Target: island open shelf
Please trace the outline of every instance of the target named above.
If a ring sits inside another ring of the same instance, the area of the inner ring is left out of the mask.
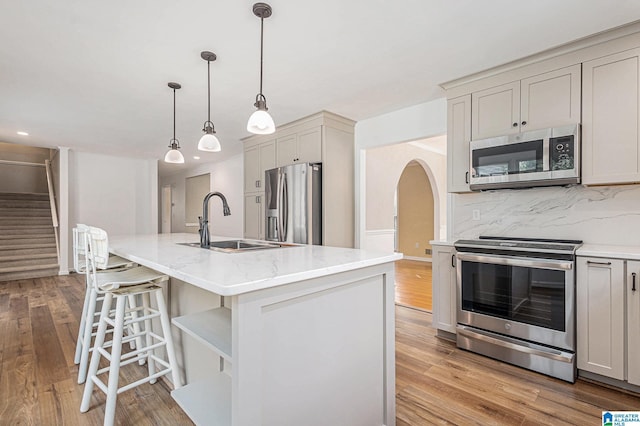
[[[229,362],[232,362],[232,340],[231,309],[224,307],[218,307],[206,311],[173,318],[171,323],[206,346]]]
[[[178,389],[172,391],[171,395],[178,404],[196,425],[219,426],[227,426],[231,425],[231,397],[232,393],[230,376],[223,372],[220,372],[212,378],[192,383]]]

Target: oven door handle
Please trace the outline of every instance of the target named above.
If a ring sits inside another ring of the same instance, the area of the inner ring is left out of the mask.
[[[531,258],[493,255],[470,253],[464,253],[458,252],[457,257],[459,261],[467,261],[481,263],[498,264],[503,265],[527,267],[536,268],[558,270],[569,270],[573,269],[573,261],[564,261],[551,259]]]

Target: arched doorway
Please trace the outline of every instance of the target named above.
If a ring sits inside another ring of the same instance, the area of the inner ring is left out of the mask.
[[[396,263],[396,303],[429,311],[432,309],[431,264],[431,246],[428,241],[434,240],[436,235],[434,215],[436,210],[432,185],[425,169],[418,161],[412,160],[405,167],[398,181],[396,193],[396,250],[404,254],[404,259]]]

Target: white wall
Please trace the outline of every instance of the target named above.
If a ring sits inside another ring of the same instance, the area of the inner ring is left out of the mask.
[[[157,159],[136,159],[84,152],[73,150],[69,152],[69,223],[71,228],[79,222],[105,229],[109,235],[130,234],[143,234],[156,233],[158,228],[157,219],[158,194],[157,185],[158,180]]]
[[[446,116],[446,99],[443,98],[406,108],[358,122],[355,127],[355,183],[356,205],[356,246],[363,248],[379,248],[378,243],[373,241],[368,244],[365,230],[366,222],[366,153],[366,149],[424,139],[445,134],[447,125]],[[381,234],[385,241],[380,245],[387,247],[392,240],[386,235]],[[446,204],[446,196],[442,196],[443,212]],[[397,185],[399,174],[392,185]],[[441,190],[446,194],[446,183]],[[387,173],[384,169],[378,173]]]
[[[244,187],[243,154],[239,154],[221,162],[204,164],[172,174],[160,176],[159,189],[169,184],[172,188],[172,201],[174,205],[172,211],[172,232],[186,232],[185,223],[185,186],[186,178],[209,173],[211,180],[211,191],[217,191],[223,193],[227,199],[231,212],[230,216],[223,216],[221,202],[217,197],[210,200],[209,213],[209,223],[211,235],[234,237],[242,237],[244,229],[244,200],[243,193]]]
[[[416,161],[425,171],[429,180],[434,203],[434,233],[436,239],[440,238],[440,232],[446,232],[446,202],[447,198],[446,187],[446,169],[447,163],[446,156],[419,147],[409,143],[395,144],[366,150],[365,167],[366,182],[363,188],[365,195],[364,230],[362,248],[375,250],[394,251],[394,220],[395,210],[394,206],[396,190],[399,180],[406,166],[412,161]],[[428,144],[429,138],[423,142]]]

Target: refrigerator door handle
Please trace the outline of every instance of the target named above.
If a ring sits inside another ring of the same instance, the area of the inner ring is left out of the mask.
[[[277,233],[276,237],[277,241],[283,241],[282,236],[282,205],[282,198],[283,174],[281,170],[278,170],[277,187],[276,199],[277,217]]]
[[[288,191],[288,187],[287,174],[283,172],[282,197],[282,208],[281,212],[282,222],[283,222],[281,228],[282,232],[282,236],[281,241],[287,241],[288,228],[289,214]]]

